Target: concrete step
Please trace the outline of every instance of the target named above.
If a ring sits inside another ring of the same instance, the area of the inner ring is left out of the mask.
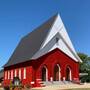
[[[63,81],[54,81],[52,82],[56,85],[60,85],[58,84],[63,85],[64,84]]]
[[[42,83],[47,86],[52,85],[61,85],[70,84],[74,84],[72,82],[68,81],[57,81],[49,82],[51,81],[47,81]]]
[[[74,84],[70,81],[61,81],[65,84]]]
[[[53,84],[49,81],[45,81],[47,82],[43,82],[46,86],[51,85]]]

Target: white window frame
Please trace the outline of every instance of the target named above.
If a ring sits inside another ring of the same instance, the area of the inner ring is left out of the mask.
[[[7,71],[5,71],[5,81],[7,78]]]
[[[10,79],[10,71],[8,71],[8,79]]]
[[[14,76],[17,77],[17,69],[15,69],[15,71]]]
[[[13,79],[13,70],[11,70],[11,79]]]
[[[23,73],[23,79],[26,79],[26,68],[24,68]]]
[[[19,69],[19,77],[21,80],[21,69]]]

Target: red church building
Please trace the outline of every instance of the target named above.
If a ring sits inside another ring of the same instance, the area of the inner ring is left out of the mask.
[[[52,17],[40,26],[27,35],[22,38],[20,42],[16,48],[14,52],[7,63],[5,64],[4,69],[4,86],[9,86],[11,81],[13,81],[14,78],[17,77],[20,79],[22,84],[25,85],[29,84],[35,87],[36,86],[40,86],[41,84],[41,82],[46,82],[48,83],[58,81],[78,81],[79,79],[79,62],[81,62],[81,61],[76,52],[68,35],[64,25],[59,15],[57,14]]]

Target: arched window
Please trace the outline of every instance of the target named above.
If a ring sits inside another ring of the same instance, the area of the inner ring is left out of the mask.
[[[44,66],[41,71],[42,76],[41,80],[42,78],[42,81],[48,81],[48,70],[46,66]]]

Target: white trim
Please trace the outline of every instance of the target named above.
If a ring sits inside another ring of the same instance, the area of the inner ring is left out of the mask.
[[[51,50],[56,49],[54,48],[59,48],[61,50],[70,57],[77,62],[82,62],[78,55],[77,54],[70,39],[65,27],[62,21],[60,16],[58,14],[56,18],[56,19],[53,24],[49,31],[49,32],[44,41],[40,48],[41,49],[37,52],[35,54],[32,58],[33,59],[35,59],[45,54],[45,53],[50,51]],[[51,43],[52,38],[54,38],[55,37],[57,33],[59,33],[60,39],[59,41],[62,41],[58,43],[60,44],[59,45],[55,45],[53,49],[53,47],[47,51],[46,52],[47,48],[45,47],[49,45],[47,45],[50,41]]]
[[[70,67],[66,67],[69,69],[69,76],[71,82],[72,80],[72,72]]]
[[[17,77],[17,69],[15,69],[14,73],[15,71],[14,76]]]
[[[13,70],[11,70],[11,79],[13,79]]]
[[[41,69],[45,68],[46,72],[46,81],[48,81],[48,70],[46,66],[45,66]]]
[[[43,67],[46,69],[46,81],[48,81],[48,70],[46,66]]]
[[[10,71],[8,71],[8,79],[10,79]]]
[[[56,20],[55,19],[53,26],[52,24],[52,28],[49,30],[48,37],[47,35],[46,39],[41,48],[44,48],[49,41],[55,36],[58,31],[59,33],[59,30],[54,28],[57,27],[62,27],[62,21],[59,15],[57,15]]]
[[[34,80],[33,82],[32,80],[31,84],[35,84]]]
[[[72,81],[72,77],[71,68],[70,71],[70,81]]]
[[[21,69],[19,69],[19,79],[21,79]]]
[[[57,19],[57,16],[56,18],[49,31],[47,36],[42,44],[40,48],[41,49],[44,47],[49,34],[50,34],[51,29],[52,31],[53,26],[55,23]],[[59,15],[59,14],[58,13],[58,15]]]
[[[58,63],[57,65],[59,69],[59,82],[61,79],[61,73],[60,70],[61,72],[60,66]]]
[[[24,68],[23,73],[23,79],[26,79],[26,68]]]
[[[7,71],[5,71],[5,81],[7,78]]]
[[[46,66],[46,81],[48,81],[48,70]]]

